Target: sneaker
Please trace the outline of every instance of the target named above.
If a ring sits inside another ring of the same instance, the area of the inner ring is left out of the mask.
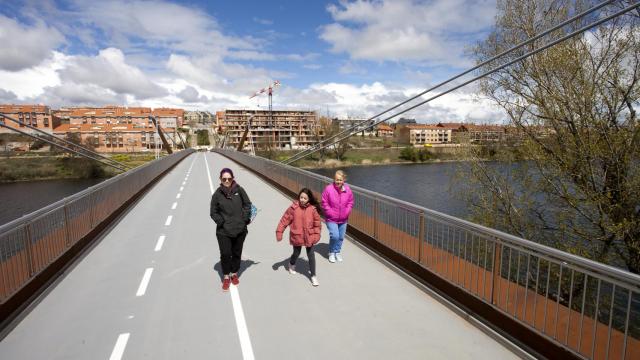
[[[329,262],[334,263],[336,262],[336,257],[334,253],[329,253],[329,259],[328,257]]]
[[[230,278],[231,279],[231,283],[236,286],[239,285],[239,278],[237,274],[232,274]]]
[[[318,280],[316,276],[312,276],[311,278],[311,282],[313,286],[319,286],[319,284]]]
[[[224,278],[222,284],[222,290],[226,292],[227,291],[229,291],[230,283],[231,282],[230,278]]]
[[[289,273],[292,274],[296,274],[295,265],[293,265],[289,264]]]
[[[341,253],[337,253],[336,252],[335,257],[338,262],[342,262],[343,260],[342,255],[341,257]]]

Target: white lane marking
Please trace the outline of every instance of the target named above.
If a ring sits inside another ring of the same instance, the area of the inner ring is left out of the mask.
[[[110,360],[119,360],[121,359],[127,344],[130,334],[131,333],[123,333],[119,335],[119,336],[109,359]]]
[[[181,184],[184,185],[186,184],[186,181],[185,181]]]
[[[181,195],[179,192],[176,197],[176,199],[178,199],[182,196]]]
[[[171,208],[172,210],[176,209],[178,203],[176,202],[174,202]]]
[[[184,187],[180,187],[180,191],[183,191],[184,189]]]
[[[143,296],[145,293],[153,271],[153,268],[147,268],[144,274],[136,294],[137,297]]]
[[[165,221],[165,226],[169,226],[171,223],[172,219],[172,215],[169,215],[167,218],[166,223]]]
[[[236,286],[231,286],[230,290],[235,320],[236,320],[238,335],[240,340],[241,348],[244,360],[253,360],[254,356],[247,326],[242,307],[240,296]],[[213,195],[214,190],[213,184],[205,154],[204,158],[206,166],[210,190]]]
[[[161,250],[165,239],[166,237],[165,235],[161,235],[158,239],[157,243],[154,250],[155,251],[157,252]]]

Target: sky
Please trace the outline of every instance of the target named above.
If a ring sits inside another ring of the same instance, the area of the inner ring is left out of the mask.
[[[277,110],[316,110],[320,115],[334,117],[368,118],[472,66],[474,60],[465,55],[469,48],[487,36],[493,24],[496,11],[495,0],[358,0],[200,1],[42,0],[4,1],[0,12],[0,103],[39,103],[55,107],[112,105],[183,108],[189,110],[268,109],[268,98],[265,94],[249,99],[252,94],[277,80],[282,84],[274,90],[273,107]],[[506,117],[495,105],[479,95],[473,84],[402,115],[424,123],[453,122],[502,123]]]

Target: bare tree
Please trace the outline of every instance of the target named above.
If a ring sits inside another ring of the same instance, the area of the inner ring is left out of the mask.
[[[632,272],[640,273],[640,128],[637,117],[640,93],[640,33],[638,12],[622,16],[595,29],[558,45],[485,78],[481,85],[481,93],[503,108],[510,122],[522,136],[522,144],[516,150],[526,157],[526,161],[514,162],[517,153],[510,148],[497,156],[506,163],[499,166],[475,160],[468,169],[471,176],[464,179],[469,188],[474,220],[537,241],[549,244],[580,255],[626,267]],[[489,58],[585,9],[591,5],[588,1],[550,0],[499,0],[495,30],[472,51],[478,62]],[[504,63],[552,40],[547,37],[499,61]],[[558,38],[586,24],[576,23],[573,28],[555,32],[550,38]],[[604,13],[616,11],[630,2],[623,1],[604,9]]]

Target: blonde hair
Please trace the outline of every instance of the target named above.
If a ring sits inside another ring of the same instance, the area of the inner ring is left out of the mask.
[[[335,173],[334,177],[337,176],[343,177],[341,178],[344,180],[346,180],[347,176],[345,172],[341,170],[337,170]]]

